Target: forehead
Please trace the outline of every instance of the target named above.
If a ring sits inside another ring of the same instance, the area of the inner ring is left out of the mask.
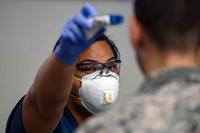
[[[78,61],[79,62],[86,60],[92,60],[100,62],[103,62],[101,63],[105,62],[111,58],[115,57],[114,56],[114,54],[111,48],[107,42],[100,40],[102,41],[97,41],[94,43],[93,43],[91,47],[90,47],[80,55],[80,57]]]

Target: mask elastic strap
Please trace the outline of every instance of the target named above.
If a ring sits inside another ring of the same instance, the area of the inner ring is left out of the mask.
[[[76,96],[73,94],[69,95],[78,102],[81,102],[81,98]],[[73,76],[73,78],[79,81],[81,81],[81,79],[80,79],[75,76]]]
[[[77,76],[73,76],[73,78],[79,81],[81,81],[81,79],[76,77]]]
[[[72,94],[71,93],[71,97],[77,101],[77,102],[81,102],[81,98],[76,96]]]

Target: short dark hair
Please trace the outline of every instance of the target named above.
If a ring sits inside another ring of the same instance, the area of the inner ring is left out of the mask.
[[[180,51],[191,50],[195,49],[199,47],[200,39],[200,0],[135,0],[134,3],[135,15],[138,20],[143,26],[147,32],[150,37],[155,41],[159,48],[170,49],[172,48]]]
[[[113,40],[112,40],[107,36],[104,34],[103,35],[97,38],[96,41],[105,41],[111,48],[114,54],[116,60],[120,60],[120,53]]]
[[[120,60],[120,53],[118,49],[113,40],[112,40],[107,36],[104,34],[100,36],[95,40],[95,42],[98,41],[105,41],[111,48],[114,54],[116,60]],[[54,52],[56,48],[59,43],[58,42],[60,41],[58,40],[53,49]]]

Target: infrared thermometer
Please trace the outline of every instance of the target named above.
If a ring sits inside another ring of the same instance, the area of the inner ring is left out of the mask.
[[[124,21],[124,17],[122,15],[116,14],[112,14],[110,15],[105,15],[97,16],[93,18],[89,18],[89,20],[93,25],[94,28],[90,30],[87,30],[85,31],[88,38],[92,37],[100,28],[107,26],[114,26],[122,24]]]

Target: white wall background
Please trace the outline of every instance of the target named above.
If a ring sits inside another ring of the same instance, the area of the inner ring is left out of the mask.
[[[10,112],[19,99],[27,92],[33,81],[39,67],[45,58],[51,53],[52,49],[67,18],[73,15],[78,11],[85,1],[81,1],[73,0],[69,1],[65,0],[59,1],[55,0],[43,1],[36,0],[36,1],[31,0],[27,1],[23,0],[19,1],[9,0],[0,1],[0,133],[4,132],[7,119]],[[120,95],[121,99],[131,94],[138,86],[142,79],[141,75],[134,59],[134,53],[129,41],[128,28],[128,21],[123,26],[108,28],[108,34],[115,41],[121,52],[122,57],[121,86],[121,90]],[[113,1],[99,1],[92,1],[92,2],[100,14],[111,13],[120,13],[126,16],[126,21],[131,16],[132,12],[131,2],[123,0]]]

